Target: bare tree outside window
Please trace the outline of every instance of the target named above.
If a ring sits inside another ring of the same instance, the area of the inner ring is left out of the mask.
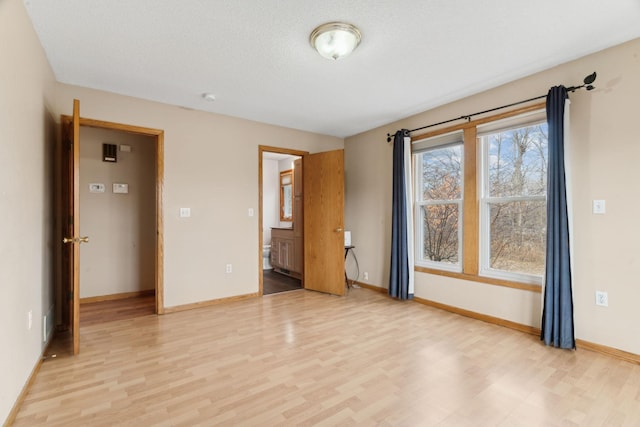
[[[520,112],[475,124],[475,133],[457,128],[413,141],[413,158],[416,237],[415,264],[426,268],[536,285],[541,283],[546,257],[546,203],[548,159],[548,132],[543,109]],[[464,146],[471,153],[478,148],[478,163],[465,165]],[[470,195],[477,194],[478,199],[464,200],[464,185]],[[463,242],[467,242],[471,245],[463,248]]]
[[[489,231],[489,269],[541,276],[544,270],[546,237],[545,233],[546,221],[547,154],[547,126],[545,122],[537,125],[497,132],[481,138],[487,149],[485,191],[486,195],[484,200]]]
[[[461,206],[462,200],[462,144],[428,150],[420,154],[418,160],[421,177],[417,204],[418,208],[418,217],[422,227],[421,246],[421,260],[459,265],[460,259]]]

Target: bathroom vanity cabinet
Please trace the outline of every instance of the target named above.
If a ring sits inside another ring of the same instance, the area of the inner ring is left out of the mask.
[[[290,275],[297,278],[301,277],[302,269],[296,265],[296,250],[302,250],[296,247],[296,241],[293,228],[272,228],[271,235],[271,266],[279,272]]]

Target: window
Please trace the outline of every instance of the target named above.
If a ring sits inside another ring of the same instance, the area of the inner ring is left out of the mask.
[[[414,147],[414,154],[416,185],[416,201],[415,205],[418,228],[416,243],[417,247],[417,255],[416,264],[454,271],[461,271],[462,245],[461,246],[462,230],[463,149],[462,133],[458,132],[454,134],[438,137],[422,142],[418,148]]]
[[[480,222],[481,226],[480,271],[482,275],[530,283],[539,283],[544,272],[545,250],[547,167],[547,125],[545,121],[521,126],[480,133],[479,140],[482,151],[482,181]]]
[[[425,271],[439,270],[445,275],[529,289],[541,284],[545,263],[547,163],[547,125],[543,105],[539,104],[510,113],[500,115],[500,120],[488,118],[449,128],[450,132],[413,141],[415,209],[416,267]]]

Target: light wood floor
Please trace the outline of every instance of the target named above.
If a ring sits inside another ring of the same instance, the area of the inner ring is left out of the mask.
[[[640,425],[640,366],[583,350],[569,351],[546,348],[536,337],[410,302],[397,302],[373,291],[355,288],[342,298],[308,291],[290,292],[162,316],[153,315],[81,327],[81,355],[74,357],[61,357],[45,361],[19,412],[14,426],[149,426],[281,426],[352,426],[591,426]]]
[[[81,327],[94,325],[112,321],[131,319],[148,315],[155,313],[155,295],[146,295],[129,298],[87,303],[80,303],[80,323]]]

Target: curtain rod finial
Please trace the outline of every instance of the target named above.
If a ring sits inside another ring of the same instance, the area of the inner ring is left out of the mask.
[[[583,81],[585,85],[590,85],[596,80],[597,74],[595,71],[593,73],[585,77]],[[588,90],[590,90],[589,88]]]
[[[597,74],[595,71],[593,73],[585,77],[583,81],[584,83],[583,87],[584,86],[587,91],[590,91],[596,88],[591,84],[596,80]]]

